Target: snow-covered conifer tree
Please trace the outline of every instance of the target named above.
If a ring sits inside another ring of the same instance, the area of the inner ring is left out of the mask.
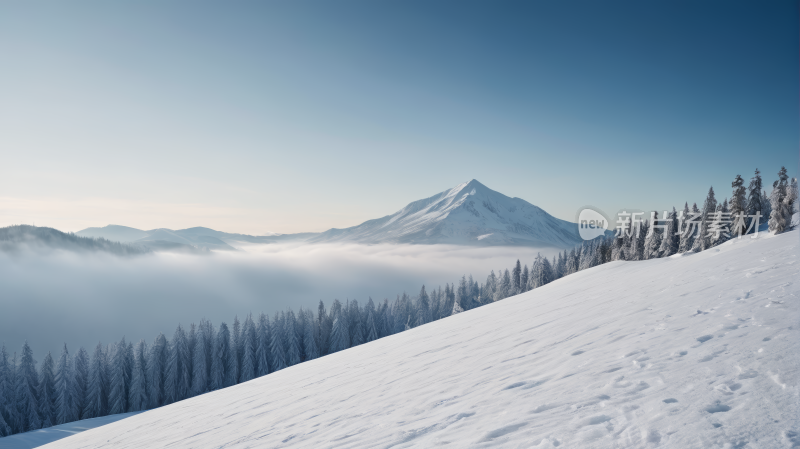
[[[349,337],[347,329],[347,325],[344,320],[341,319],[343,314],[340,312],[334,314],[334,310],[332,306],[332,313],[334,321],[331,333],[330,353],[334,353],[348,348],[349,341]]]
[[[765,207],[767,207],[762,193],[763,189],[762,179],[760,175],[760,171],[756,168],[754,176],[749,183],[747,196],[746,213],[749,216],[753,216],[760,212],[763,218],[759,221],[762,223],[769,218],[769,213],[765,214]],[[752,223],[748,222],[747,227],[754,227]]]
[[[211,353],[213,346],[213,325],[202,318],[196,330],[192,361],[192,376],[191,395],[198,395],[206,393],[209,389]]]
[[[15,409],[12,411],[14,397],[11,386],[12,376],[8,355],[5,345],[0,345],[0,437],[10,436],[13,432],[13,424],[16,417]]]
[[[257,330],[256,361],[256,376],[258,377],[263,376],[272,371],[270,362],[271,342],[269,319],[263,312],[259,316],[259,322]]]
[[[712,186],[709,191],[702,210],[702,220],[700,226],[700,233],[695,239],[692,250],[701,251],[711,247],[711,241],[708,230],[710,224],[714,217],[717,205],[714,191]]]
[[[768,223],[769,225],[769,231],[778,234],[783,232],[790,225],[793,206],[791,207],[786,201],[788,188],[789,187],[786,167],[782,167],[778,174],[779,178],[773,185],[773,189],[769,199],[770,200],[771,212]]]
[[[84,410],[85,410],[89,379],[89,367],[90,365],[88,352],[81,346],[73,359],[73,395],[78,416],[77,419],[85,419]]]
[[[18,369],[17,379],[18,383],[16,393],[18,415],[21,431],[25,431],[36,430],[42,427],[39,413],[38,392],[38,376],[35,367],[36,362],[33,357],[33,353],[26,340],[23,345]]]
[[[329,346],[332,321],[328,315],[325,308],[324,303],[320,300],[318,307],[317,320],[317,328],[318,332],[317,345],[321,355],[327,354]]]
[[[745,233],[747,226],[747,221],[740,221],[738,225],[736,225],[736,217],[740,215],[747,215],[748,206],[747,204],[746,191],[743,178],[737,174],[732,184],[732,197],[729,205],[732,223],[736,226],[732,226],[730,230],[732,236],[739,236]]]
[[[71,360],[69,354],[66,343],[64,345],[56,365],[55,380],[55,389],[56,393],[55,408],[55,424],[62,424],[76,420],[77,416],[73,394],[73,377]]]
[[[270,327],[271,331],[271,336],[270,349],[271,355],[270,359],[272,371],[277,371],[287,367],[286,357],[284,320],[282,316],[277,311],[274,315],[272,323]]]
[[[165,384],[166,403],[176,402],[190,397],[191,381],[191,358],[186,334],[181,325],[179,324],[174,334],[170,348],[168,357]]]
[[[228,386],[235,385],[239,382],[239,378],[241,371],[242,340],[241,337],[241,325],[237,315],[235,316],[231,330],[231,340],[229,356],[229,363],[228,378],[226,382]]]
[[[306,320],[305,335],[303,340],[304,346],[304,352],[305,360],[312,360],[319,357],[319,350],[316,341],[317,329],[316,331],[317,322],[312,311],[310,310],[305,310]],[[370,305],[372,302],[371,297],[370,299]]]
[[[245,382],[253,379],[257,377],[257,360],[256,356],[257,346],[257,333],[251,314],[248,314],[244,322],[242,333],[242,370],[240,374],[240,382]]]
[[[144,340],[140,340],[134,349],[134,359],[131,376],[131,382],[128,401],[130,411],[138,411],[145,410],[148,404],[147,379],[147,346]]]
[[[9,357],[5,345],[0,345],[0,421],[0,436],[7,436],[14,432],[14,425],[16,421],[16,409],[15,396],[13,391],[15,383],[14,368],[10,363]]]
[[[56,419],[55,408],[57,395],[55,381],[55,363],[49,351],[42,362],[40,369],[38,390],[39,402],[39,411],[42,422],[42,427],[50,427],[56,423]]]
[[[84,410],[84,418],[93,418],[107,415],[109,410],[108,405],[108,387],[109,387],[107,354],[101,343],[98,343],[92,356],[89,372],[89,379]]]
[[[150,352],[147,362],[147,378],[148,408],[155,408],[165,404],[166,396],[165,387],[166,373],[169,355],[169,345],[165,336],[160,333],[155,339],[153,344],[150,348]]]
[[[678,237],[676,234],[678,221],[676,208],[675,210],[674,206],[672,211],[666,218],[666,227],[662,235],[661,244],[659,248],[659,253],[661,257],[669,257],[677,252],[679,242]]]
[[[417,301],[417,306],[416,327],[427,323],[431,321],[430,304],[430,298],[425,289],[425,286],[423,285],[420,291]],[[366,341],[372,341],[367,339]],[[367,324],[367,329],[369,326]]]
[[[371,297],[366,308],[367,316],[365,322],[366,326],[365,333],[366,333],[365,342],[370,342],[378,339],[378,335],[377,328],[375,321],[375,316],[374,307],[372,307],[372,302]],[[424,285],[423,287],[423,293],[424,291]]]
[[[528,280],[529,274],[529,270],[527,264],[523,266],[523,268],[520,279],[520,292],[524,292],[527,291]]]
[[[523,291],[523,288],[521,284],[521,280],[522,270],[520,260],[518,259],[512,271],[512,279],[513,295],[517,294]]]
[[[127,344],[124,337],[116,346],[111,357],[110,365],[109,394],[109,413],[112,414],[124,413],[129,411],[129,397],[132,368],[128,366],[129,362],[127,354]]]
[[[286,362],[287,366],[292,366],[301,362],[302,360],[300,343],[297,337],[296,326],[296,317],[291,309],[285,313],[285,327],[284,331],[286,336]]]
[[[215,340],[214,349],[210,374],[210,390],[217,390],[226,387],[226,381],[228,377],[228,366],[230,358],[230,333],[226,323],[222,322],[219,327]]]

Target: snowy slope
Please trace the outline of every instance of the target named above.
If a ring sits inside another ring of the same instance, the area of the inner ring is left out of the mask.
[[[81,432],[108,424],[137,414],[142,412],[133,412],[131,413],[119,414],[77,421],[34,431],[13,435],[8,437],[0,438],[0,449],[26,449],[38,447],[51,442],[56,441]]]
[[[483,185],[475,179],[429,198],[413,202],[396,213],[379,219],[371,220],[354,227],[343,229],[331,229],[311,239],[310,242],[332,242],[349,241],[368,244],[389,243],[433,244],[437,243],[467,245],[524,245],[561,248],[573,247],[582,241],[578,233],[577,224],[555,218],[539,208],[519,198],[510,198]]]
[[[55,442],[47,448],[262,447],[469,447],[692,448],[797,447],[800,443],[798,418],[800,341],[798,231],[777,236],[733,241],[700,254],[639,262],[615,262],[579,272],[535,290],[361,346],[295,366],[243,384],[180,402]]]

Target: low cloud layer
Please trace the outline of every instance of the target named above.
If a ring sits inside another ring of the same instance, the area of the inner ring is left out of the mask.
[[[247,313],[269,313],[288,308],[315,307],[321,298],[328,308],[333,299],[355,299],[363,303],[370,295],[374,300],[391,299],[404,291],[415,295],[423,283],[429,288],[454,282],[466,273],[483,283],[490,270],[509,269],[518,258],[529,266],[538,252],[551,257],[555,250],[503,247],[475,248],[438,245],[252,245],[234,253],[216,253],[211,256],[156,254],[127,258],[95,253],[81,254],[59,251],[47,253],[19,252],[14,254],[0,253],[0,283],[3,287],[0,303],[0,343],[5,343],[10,352],[17,351],[27,338],[39,360],[49,351],[58,351],[65,342],[73,353],[80,346],[91,348],[101,340],[105,345],[124,337],[136,341],[143,338],[149,342],[161,331],[170,338],[179,322],[185,326],[206,317],[216,325],[223,321],[230,323],[235,315],[242,317]]]

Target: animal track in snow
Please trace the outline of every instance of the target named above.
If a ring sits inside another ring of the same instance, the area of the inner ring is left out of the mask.
[[[732,409],[731,408],[731,407],[724,404],[721,404],[718,400],[717,403],[713,405],[711,405],[705,408],[706,411],[711,414],[723,412],[727,412]]]

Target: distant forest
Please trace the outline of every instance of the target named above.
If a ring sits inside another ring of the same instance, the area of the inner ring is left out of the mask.
[[[74,251],[102,251],[121,256],[145,254],[152,252],[148,248],[138,245],[125,244],[100,238],[81,237],[71,233],[66,233],[52,228],[27,225],[17,225],[0,228],[0,251],[11,252],[18,251],[22,249],[53,248]]]
[[[789,180],[784,167],[768,196],[764,190],[758,170],[746,189],[741,175],[734,178],[732,197],[719,203],[712,187],[702,207],[684,205],[682,211],[673,210],[660,219],[654,212],[645,220],[618,227],[618,236],[597,238],[549,259],[538,255],[529,268],[518,261],[510,270],[492,271],[482,284],[465,275],[456,283],[427,291],[424,285],[414,297],[404,293],[392,301],[333,301],[329,310],[321,300],[316,311],[306,309],[246,316],[242,322],[235,317],[231,326],[223,322],[217,327],[205,320],[185,328],[179,325],[170,340],[160,333],[151,343],[121,341],[108,345],[98,344],[90,353],[82,347],[72,356],[65,345],[56,359],[49,352],[38,365],[27,341],[18,354],[9,355],[4,345],[0,350],[0,437],[87,418],[154,408],[257,378],[305,361],[331,354],[534,289],[581,270],[612,261],[637,261],[705,250],[755,230],[755,216],[764,217],[773,233],[788,231],[798,201],[797,179]],[[104,240],[85,239],[64,233],[54,236],[84,247],[102,246],[126,255],[127,247]],[[0,229],[0,242],[10,241],[32,231],[47,238],[48,228],[21,229],[21,233],[7,237],[16,230]]]

